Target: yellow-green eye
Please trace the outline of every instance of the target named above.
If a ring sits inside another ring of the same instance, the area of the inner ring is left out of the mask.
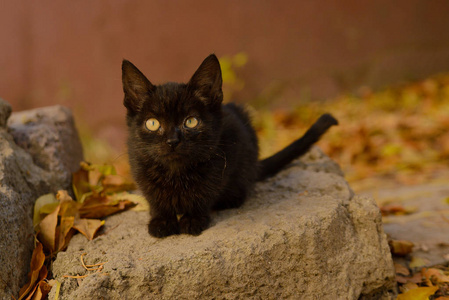
[[[154,118],[150,118],[145,122],[145,126],[148,130],[153,131],[155,131],[159,129],[160,128],[160,124],[158,120]]]
[[[188,128],[193,128],[197,126],[198,124],[199,123],[197,118],[193,117],[190,117],[186,120],[185,125]]]

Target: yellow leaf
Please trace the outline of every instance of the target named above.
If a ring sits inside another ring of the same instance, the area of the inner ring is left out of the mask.
[[[42,196],[37,199],[34,206],[33,225],[35,226],[40,223],[41,219],[42,221],[41,215],[44,214],[48,214],[52,212],[56,207],[59,203],[53,193],[49,194],[47,194]]]
[[[414,289],[410,290],[403,294],[398,295],[398,300],[425,300],[429,299],[429,296],[433,295],[438,289],[438,287],[421,287]]]
[[[448,197],[444,199],[443,202],[447,204],[449,204],[449,197]]]
[[[58,281],[54,279],[50,279],[52,280],[48,280],[47,282],[51,288],[56,285],[56,290],[54,300],[58,300],[59,298],[60,289],[61,283]]]
[[[112,165],[104,164],[106,165],[94,165],[100,173],[106,176],[109,175],[116,175],[117,173],[115,167]]]
[[[43,206],[40,210],[41,217],[42,216],[47,215],[54,211],[59,204],[59,201],[58,201],[54,203],[50,203]]]
[[[430,262],[426,259],[421,258],[417,257],[413,256],[409,265],[410,268],[415,268],[424,266]]]

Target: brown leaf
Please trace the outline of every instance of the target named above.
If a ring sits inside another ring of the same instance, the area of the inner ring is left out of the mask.
[[[46,299],[45,298],[49,293],[51,291],[52,287],[50,284],[43,280],[39,282],[39,289],[42,296],[42,299]]]
[[[409,276],[410,274],[410,272],[408,268],[398,263],[394,263],[395,271],[396,274],[400,274],[405,276]]]
[[[39,287],[39,283],[38,285],[36,285],[35,289],[32,294],[30,294],[29,298],[28,296],[26,300],[41,300],[43,296],[43,295]],[[32,295],[32,299],[31,297]]]
[[[131,190],[133,190],[136,188],[134,184],[134,183],[127,181],[126,178],[119,175],[106,175],[101,182],[103,186],[104,190],[103,189],[104,193],[113,193]]]
[[[33,251],[30,266],[30,273],[28,274],[29,282],[24,286],[20,289],[19,296],[19,300],[24,299],[24,297],[36,288],[36,283],[42,276],[46,275],[47,271],[44,265],[45,257],[43,250],[43,246],[41,243],[37,242],[36,248]]]
[[[46,279],[48,272],[47,274],[47,269],[45,265],[43,265],[41,271],[40,269],[39,278],[33,290],[26,299],[27,300],[39,300],[43,298],[44,294],[41,288],[42,285],[43,287],[43,284],[46,284],[44,280]],[[50,290],[48,290],[47,295],[49,291]]]
[[[69,235],[70,230],[73,226],[75,219],[79,218],[79,209],[82,204],[72,200],[72,198],[68,195],[66,191],[58,191],[57,197],[61,202],[61,206],[59,215],[61,216],[59,228],[57,236],[57,245],[56,250],[58,251],[64,248],[68,243],[72,235]]]
[[[42,294],[39,288],[41,282],[46,279],[48,273],[45,265],[43,265],[39,272],[38,279],[37,279],[31,292],[29,292],[28,296],[26,299],[26,300],[33,299],[41,299],[42,295]]]
[[[397,215],[406,214],[407,212],[407,210],[402,205],[398,204],[388,204],[381,207],[380,208],[381,212],[383,216],[392,215]]]
[[[408,278],[400,275],[396,275],[396,281],[399,283],[404,284],[408,282]]]
[[[395,255],[400,256],[404,256],[412,252],[413,247],[414,245],[412,242],[404,240],[390,240],[389,243],[390,249],[392,254]]]
[[[422,276],[421,272],[417,272],[411,277],[407,277],[400,275],[396,275],[396,281],[400,283],[404,284],[408,282],[410,282],[418,284],[422,282]]]
[[[445,275],[442,270],[441,270],[434,268],[423,268],[421,272],[422,272],[423,277],[425,277],[426,281],[429,286],[434,284],[435,283],[442,283],[444,282],[449,283],[449,276]]]
[[[90,240],[92,240],[95,234],[98,230],[100,227],[104,225],[104,221],[93,219],[76,219],[74,223],[73,227],[84,235]]]
[[[58,205],[54,211],[46,216],[39,224],[39,233],[38,235],[39,239],[43,244],[50,252],[54,252],[55,250],[56,229],[58,220],[58,215],[61,205]]]
[[[72,174],[72,187],[75,194],[76,199],[79,201],[84,194],[89,192],[91,191],[89,181],[89,174],[88,170],[81,165],[81,168],[76,172]]]
[[[64,202],[68,202],[73,201],[72,197],[70,196],[66,190],[59,190],[56,195],[56,199],[60,201],[61,203]]]
[[[96,219],[105,217],[113,214],[123,210],[129,209],[137,205],[129,200],[123,200],[117,201],[112,197],[89,197],[83,204],[79,211],[81,218],[91,218]]]
[[[403,294],[404,293],[410,290],[418,288],[418,285],[415,283],[411,282],[407,282],[401,286],[401,290]]]

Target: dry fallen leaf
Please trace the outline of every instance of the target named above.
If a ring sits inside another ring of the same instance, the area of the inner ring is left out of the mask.
[[[445,275],[442,270],[434,268],[422,268],[421,272],[426,281],[427,285],[431,286],[432,285],[439,283],[449,283],[449,276]]]
[[[99,228],[104,225],[105,221],[98,220],[94,219],[78,219],[74,221],[73,227],[84,235],[90,240],[92,240]]]
[[[104,193],[112,193],[125,191],[132,190],[136,189],[134,183],[127,181],[125,177],[118,175],[106,175],[101,181],[103,188]]]
[[[405,256],[410,253],[411,253],[414,246],[412,242],[404,240],[391,240],[387,243],[389,243],[390,249],[392,254],[398,256]]]
[[[438,287],[418,287],[420,288],[413,289],[406,292],[402,294],[399,294],[397,300],[426,300],[438,290]]]
[[[44,279],[47,275],[47,270],[45,266],[44,267],[45,256],[43,252],[43,245],[38,241],[36,247],[33,251],[32,257],[30,265],[30,272],[28,275],[28,283],[20,289],[19,296],[19,300],[23,299],[31,292],[35,290],[39,281]]]
[[[419,287],[416,283],[412,282],[408,282],[404,283],[401,287],[400,286],[402,293],[404,293],[410,290],[415,289]]]
[[[399,204],[388,204],[381,207],[380,208],[382,215],[385,216],[394,214],[395,215],[406,214],[407,211],[406,211],[405,207]]]
[[[83,164],[81,164],[81,169],[76,172],[72,174],[72,188],[75,194],[76,199],[81,203],[81,199],[84,194],[90,192],[91,190],[89,182],[89,171],[85,168],[83,168]]]
[[[423,281],[421,272],[417,272],[411,277],[407,277],[400,275],[397,274],[396,277],[396,281],[399,283],[405,284],[405,283],[409,282],[417,284],[419,284]]]
[[[129,209],[135,206],[136,204],[130,201],[126,200],[122,200],[118,201],[112,196],[107,196],[105,197],[90,197],[86,199],[79,211],[82,218],[92,218],[96,219],[105,217],[124,210]]]
[[[426,259],[414,256],[414,258],[413,256],[409,265],[410,268],[416,268],[424,266],[430,263],[429,262],[427,259]]]
[[[60,208],[59,204],[54,211],[46,216],[42,220],[39,224],[39,232],[38,237],[39,239],[45,247],[47,249],[52,252],[56,251],[55,250],[56,230],[58,219],[58,215]]]
[[[37,199],[34,206],[33,225],[35,226],[39,224],[42,219],[43,215],[46,215],[54,211],[57,206],[59,205],[59,201],[58,201],[53,193],[52,193],[41,196]]]
[[[57,246],[56,250],[58,251],[64,248],[68,243],[71,237],[69,233],[73,226],[75,220],[79,218],[79,209],[81,206],[81,204],[75,201],[70,197],[66,191],[59,191],[56,197],[60,202],[60,213],[59,211],[60,219],[59,226],[57,232]]]
[[[410,274],[410,272],[408,268],[398,263],[394,263],[395,271],[396,274],[400,274],[405,276],[409,276]]]

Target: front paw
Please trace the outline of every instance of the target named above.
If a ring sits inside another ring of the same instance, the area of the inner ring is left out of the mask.
[[[179,225],[176,219],[166,219],[159,217],[155,218],[152,218],[149,224],[149,232],[152,236],[160,238],[176,234],[179,234],[180,230],[179,229]]]
[[[193,235],[200,235],[202,231],[208,228],[210,223],[210,217],[208,216],[193,216],[186,214],[181,217],[181,218],[179,222],[180,229],[180,233],[188,234]]]

